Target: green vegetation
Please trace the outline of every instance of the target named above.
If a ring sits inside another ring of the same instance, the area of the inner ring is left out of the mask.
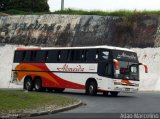
[[[82,10],[70,9],[66,9],[62,11],[61,10],[53,12],[50,12],[49,9],[48,0],[0,0],[0,12],[3,12],[12,15],[27,15],[32,14],[30,15],[39,14],[61,14],[78,15],[93,15],[110,16],[125,16],[140,15],[149,15],[153,14],[160,15],[160,10],[158,11],[135,11],[137,10],[131,11],[127,10],[111,11],[97,11],[99,10],[91,11]]]
[[[66,9],[62,11],[60,10],[53,12],[49,12],[45,11],[41,12],[35,11],[27,11],[12,9],[10,9],[3,12],[13,15],[34,15],[39,14],[37,15],[46,14],[61,14],[76,15],[94,15],[109,16],[127,16],[142,15],[160,15],[160,11],[138,11],[134,10],[134,11],[127,10],[111,11],[90,11],[80,10],[70,9]]]
[[[77,100],[73,99],[69,98],[70,97],[60,96],[52,93],[46,93],[28,92],[23,91],[5,90],[0,90],[0,114],[5,113],[23,113],[24,110],[29,110],[31,111],[37,109],[42,109],[48,106],[60,107],[69,105],[74,103]]]
[[[142,15],[155,14],[160,15],[160,11],[138,11],[134,10],[136,11],[122,10],[109,12],[105,11],[89,11],[79,10],[69,9],[65,9],[67,10],[59,11],[51,12],[54,14],[66,14],[81,15],[94,15],[109,16],[127,16],[138,15]]]
[[[18,10],[11,9],[9,10],[3,11],[6,13],[10,15],[29,15],[30,14],[31,15],[35,13],[31,12],[26,12]]]
[[[36,12],[49,12],[49,9],[48,0],[0,0],[0,11],[3,12],[13,14],[25,14],[29,13],[28,14]]]

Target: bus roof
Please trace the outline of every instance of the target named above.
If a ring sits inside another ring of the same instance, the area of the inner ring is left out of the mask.
[[[79,47],[19,47],[15,49],[18,50],[46,50],[50,49],[48,50],[55,49],[92,49],[101,48],[113,50],[120,50],[134,52],[133,50],[125,48],[111,46],[107,46],[105,45],[103,46],[93,46]]]

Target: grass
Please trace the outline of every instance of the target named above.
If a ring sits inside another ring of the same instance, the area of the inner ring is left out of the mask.
[[[51,13],[56,14],[65,14],[80,15],[94,15],[109,16],[127,16],[138,15],[136,14],[141,15],[151,15],[153,14],[160,15],[160,10],[158,11],[145,11],[147,10],[142,11],[138,11],[134,10],[135,11],[125,10],[111,11],[89,11],[79,10],[69,9],[65,9],[67,10],[59,11],[61,10],[57,11]]]
[[[0,113],[18,113],[23,111],[24,110],[30,110],[43,108],[51,105],[55,107],[60,107],[69,105],[74,103],[77,100],[68,97],[60,96],[52,93],[46,93],[28,92],[21,91],[9,90],[0,90]]]
[[[134,13],[133,11],[123,10],[115,11],[111,12],[107,11],[91,11],[77,10],[71,9],[67,9],[62,11],[56,11],[52,13],[57,14],[65,14],[80,15],[94,15],[109,16],[125,16],[130,15]]]
[[[11,10],[5,11],[3,12],[13,15],[30,15],[28,14],[34,15],[39,14],[37,15],[46,14],[62,14],[77,15],[94,15],[109,16],[128,16],[140,14],[141,15],[150,15],[154,14],[156,15],[160,15],[160,10],[158,11],[149,11],[145,10],[143,11],[139,11],[133,10],[135,11],[126,10],[110,11],[97,11],[99,10],[91,11],[84,10],[68,9],[64,9],[66,10],[61,10],[63,11],[59,10],[54,12],[43,12],[39,13],[31,12],[27,12],[15,10]]]

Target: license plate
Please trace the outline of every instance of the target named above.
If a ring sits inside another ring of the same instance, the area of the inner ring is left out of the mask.
[[[125,88],[125,91],[130,91],[130,88]]]

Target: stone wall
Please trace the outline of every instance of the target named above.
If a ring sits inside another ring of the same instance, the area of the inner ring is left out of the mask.
[[[46,15],[30,15],[8,16],[4,16],[0,17],[0,43],[15,44],[35,45],[42,46],[79,46],[102,45],[110,45],[124,47],[160,47],[160,16],[156,15],[150,15],[138,16],[138,15],[127,17],[100,16],[94,15],[95,16],[89,15],[58,15],[48,14]]]

